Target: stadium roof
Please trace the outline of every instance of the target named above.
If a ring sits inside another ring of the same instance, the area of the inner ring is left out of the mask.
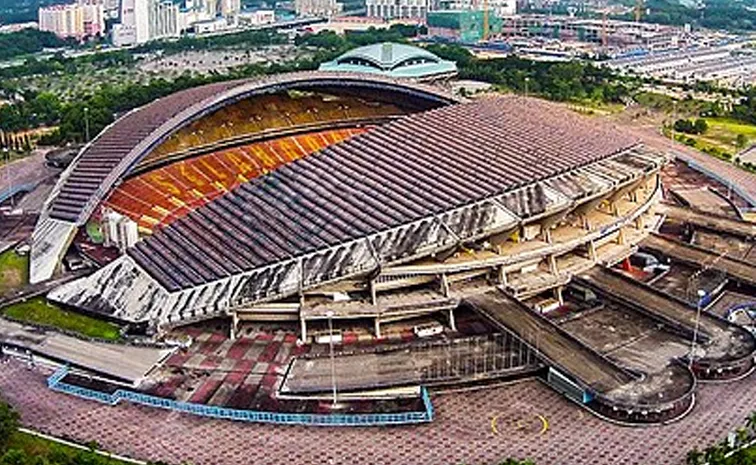
[[[347,52],[330,62],[324,63],[319,67],[320,71],[335,71],[380,74],[396,78],[426,79],[435,77],[455,75],[457,71],[456,64],[450,61],[443,60],[434,54],[420,47],[394,43],[382,43],[360,47]]]
[[[129,319],[152,318],[180,320],[219,312],[231,306],[281,298],[327,282],[371,272],[383,266],[410,260],[508,230],[559,205],[563,209],[609,192],[659,167],[661,158],[643,154],[636,139],[558,107],[533,99],[510,96],[441,108],[409,116],[330,147],[249,182],[198,209],[130,249],[125,256],[86,279],[65,285],[51,294],[53,300]]]
[[[30,281],[34,283],[51,278],[77,227],[85,223],[97,206],[116,184],[159,144],[179,129],[233,102],[256,95],[292,89],[366,93],[376,98],[383,94],[394,95],[393,99],[409,106],[416,105],[423,109],[457,102],[456,98],[436,88],[376,75],[366,79],[363,75],[333,72],[299,72],[254,79],[215,83],[175,93],[127,113],[102,132],[84,148],[61,177],[46,204],[40,221],[33,236],[30,270]]]

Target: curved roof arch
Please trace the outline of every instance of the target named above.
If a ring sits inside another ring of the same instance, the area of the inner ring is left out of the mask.
[[[455,103],[458,99],[440,89],[413,82],[401,81],[378,75],[366,76],[362,74],[317,71],[290,73],[266,77],[215,83],[178,92],[126,113],[105,129],[80,151],[73,163],[62,174],[46,203],[32,239],[30,282],[39,282],[51,278],[77,228],[86,223],[97,206],[121,179],[155,148],[175,132],[189,124],[225,106],[255,95],[292,90],[305,90],[365,94],[373,96],[387,95],[410,106],[417,105],[418,109],[428,109]]]
[[[361,59],[374,64],[377,67],[383,69],[392,69],[410,60],[424,59],[436,63],[440,61],[439,57],[428,51],[419,47],[395,43],[382,43],[369,45],[357,48],[347,52],[336,59],[337,62],[345,62],[350,59],[355,58]]]
[[[453,74],[457,71],[456,66],[453,62],[444,60],[424,48],[408,45],[388,42],[360,47],[346,52],[332,61],[322,64],[320,69],[324,71],[342,71],[359,72],[373,74],[381,74],[394,77],[403,77],[421,79],[428,77]]]
[[[207,85],[179,92],[157,100],[145,106],[129,112],[103,131],[79,153],[72,166],[61,178],[56,188],[47,213],[50,217],[80,225],[87,221],[93,210],[120,178],[153,149],[177,130],[231,103],[259,94],[296,89],[324,88],[333,89],[361,89],[380,90],[427,102],[433,107],[454,103],[456,99],[438,89],[418,84],[397,81],[378,76],[365,77],[341,73],[306,72],[280,75],[268,78],[226,82]]]

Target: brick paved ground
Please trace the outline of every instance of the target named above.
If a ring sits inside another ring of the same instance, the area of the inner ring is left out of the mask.
[[[739,425],[756,404],[756,377],[730,384],[701,386],[698,404],[691,415],[672,425],[643,428],[631,428],[615,426],[591,416],[535,380],[480,391],[434,396],[438,416],[433,424],[414,427],[373,428],[311,428],[258,425],[207,419],[126,404],[111,407],[50,391],[45,386],[45,372],[28,370],[24,364],[13,361],[0,363],[0,390],[21,413],[24,424],[47,433],[83,442],[95,440],[105,449],[137,458],[206,465],[295,463],[300,464],[490,464],[508,456],[533,458],[541,465],[615,464],[642,465],[682,464],[687,450],[717,441]],[[540,414],[548,419],[551,428],[539,436],[540,423],[535,417]],[[491,419],[497,416],[498,436],[491,431]]]

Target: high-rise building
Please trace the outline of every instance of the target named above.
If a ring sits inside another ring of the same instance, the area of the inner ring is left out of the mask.
[[[121,22],[113,27],[113,43],[117,46],[125,46],[144,43],[150,40],[179,36],[181,29],[179,21],[179,6],[171,0],[121,0]]]
[[[149,40],[172,37],[176,37],[180,34],[179,19],[179,6],[171,0],[150,0],[149,27]]]
[[[432,3],[428,0],[366,0],[366,8],[368,17],[380,18],[385,20],[396,19],[424,19],[431,9]]]
[[[334,0],[295,0],[295,10],[298,17],[308,16],[331,17],[336,15],[342,11],[343,5]]]
[[[39,9],[38,16],[40,30],[52,32],[61,37],[74,37],[80,39],[86,36],[102,35],[105,29],[103,4],[95,1],[82,0],[79,3],[47,6]]]

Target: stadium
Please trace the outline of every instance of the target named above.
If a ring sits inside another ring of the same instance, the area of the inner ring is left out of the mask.
[[[737,381],[752,372],[756,340],[748,329],[756,281],[756,269],[749,260],[756,227],[726,213],[748,207],[746,195],[725,201],[715,190],[693,191],[673,184],[700,173],[615,127],[534,98],[513,95],[487,96],[471,100],[449,94],[445,86],[383,75],[322,70],[211,84],[173,94],[123,115],[85,146],[63,174],[46,202],[31,238],[30,281],[39,285],[52,282],[46,299],[63,307],[117,323],[136,335],[164,344],[183,335],[192,341],[169,355],[134,351],[128,370],[99,357],[78,356],[48,384],[110,403],[125,400],[222,418],[304,424],[367,424],[366,412],[389,412],[382,423],[413,423],[433,420],[428,389],[484,385],[491,382],[535,377],[600,417],[624,424],[664,423],[681,418],[694,408],[699,381]],[[724,256],[716,247],[731,249],[738,243],[744,254]],[[301,416],[265,417],[259,411]],[[690,207],[719,206],[714,213]]]

